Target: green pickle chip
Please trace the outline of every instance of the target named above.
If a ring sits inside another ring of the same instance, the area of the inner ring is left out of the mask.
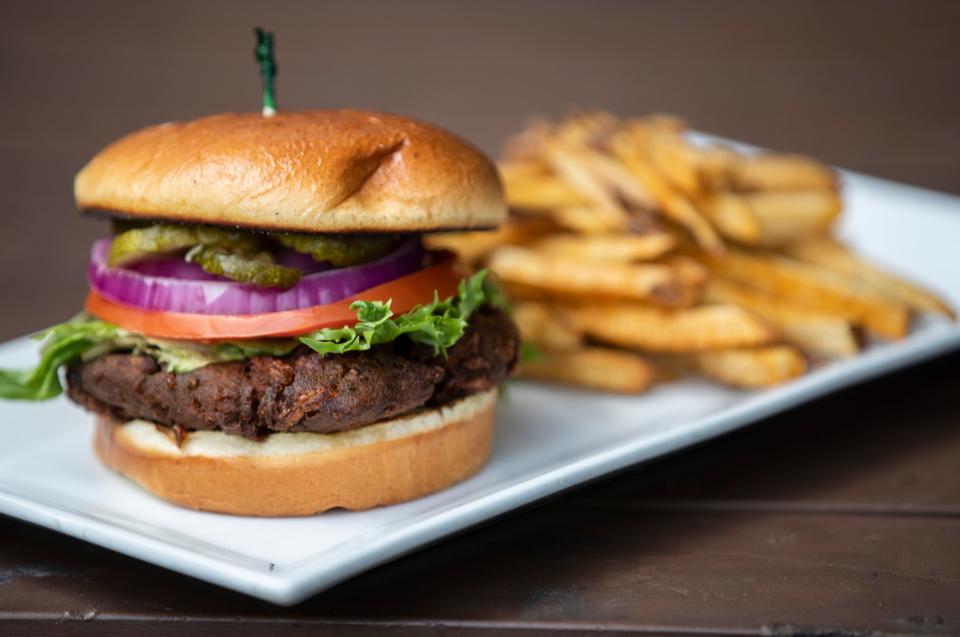
[[[155,225],[147,227],[128,230],[114,237],[108,256],[108,265],[113,266],[122,265],[138,261],[149,256],[189,248],[199,243],[195,229],[187,226]]]
[[[335,267],[343,267],[368,262],[385,255],[396,242],[396,237],[389,235],[361,235],[353,236],[288,234],[276,233],[271,236],[286,247],[300,253],[308,254],[317,261],[327,261]]]
[[[261,246],[260,238],[250,233],[202,226],[193,226],[165,224],[157,224],[146,227],[130,229],[116,236],[111,245],[108,260],[110,266],[122,265],[140,260],[151,255],[178,251],[199,245],[216,246],[238,253],[250,253],[257,252]]]
[[[250,256],[232,253],[216,246],[198,245],[190,250],[186,256],[187,260],[197,264],[208,273],[225,277],[238,282],[250,283],[263,287],[290,288],[300,280],[301,272],[297,269],[275,264],[269,254],[265,252]]]
[[[138,222],[121,222],[115,225],[121,232],[114,237],[108,256],[109,266],[120,266],[161,254],[186,251],[186,260],[198,264],[207,272],[237,281],[265,287],[289,288],[299,281],[302,273],[297,269],[276,264],[266,248],[272,240],[292,250],[309,255],[315,260],[328,262],[335,267],[350,266],[368,262],[383,256],[396,244],[397,237],[389,235],[359,235],[355,236],[272,233],[264,234],[206,226],[167,224],[142,225]]]

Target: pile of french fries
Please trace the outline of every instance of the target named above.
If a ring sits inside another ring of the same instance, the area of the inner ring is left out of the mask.
[[[740,388],[766,387],[786,382],[825,360],[855,356],[871,338],[900,339],[907,334],[912,315],[931,312],[954,319],[952,309],[935,295],[861,260],[832,235],[842,207],[837,174],[813,158],[781,154],[743,154],[721,145],[703,146],[689,142],[683,122],[665,115],[623,120],[606,113],[589,113],[556,122],[539,121],[510,141],[501,170],[511,211],[510,221],[496,232],[432,236],[433,246],[455,250],[466,260],[493,269],[515,304],[515,318],[525,339],[538,353],[521,365],[521,376],[622,393],[641,393],[653,383],[695,373]]]

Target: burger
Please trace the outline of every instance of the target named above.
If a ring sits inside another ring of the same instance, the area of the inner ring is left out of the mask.
[[[102,463],[165,500],[194,509],[257,516],[311,515],[332,508],[362,509],[404,501],[442,489],[479,471],[490,453],[498,386],[509,377],[518,360],[519,336],[495,285],[485,271],[470,273],[451,254],[427,250],[420,240],[425,233],[497,227],[506,214],[495,166],[475,148],[448,132],[413,119],[376,112],[334,110],[256,114],[226,114],[144,128],[104,148],[75,177],[75,195],[79,210],[111,217],[113,233],[93,243],[87,274],[90,288],[82,314],[43,333],[40,365],[29,371],[0,371],[0,397],[42,400],[62,393],[96,416],[95,451]]]

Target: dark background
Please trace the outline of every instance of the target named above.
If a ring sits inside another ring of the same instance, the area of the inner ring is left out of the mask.
[[[251,27],[260,25],[277,31],[280,108],[365,107],[404,112],[448,126],[494,154],[506,136],[536,114],[560,115],[574,108],[602,107],[625,115],[667,110],[704,130],[770,147],[809,153],[844,167],[960,194],[960,2],[275,2],[7,2],[0,3],[0,192],[4,208],[0,237],[0,340],[67,318],[79,308],[85,289],[83,273],[90,241],[105,230],[103,222],[81,219],[72,208],[71,179],[101,146],[139,126],[230,110],[257,110],[260,98]],[[365,635],[580,634],[597,631],[691,634],[960,634],[960,356],[955,355],[826,398],[699,448],[620,474],[356,578],[293,609],[280,609],[0,516],[0,634],[336,634]]]

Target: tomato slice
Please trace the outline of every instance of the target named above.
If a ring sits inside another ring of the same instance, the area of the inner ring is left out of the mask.
[[[378,301],[392,300],[392,309],[398,315],[418,305],[432,302],[435,290],[441,299],[456,294],[459,283],[466,274],[453,258],[448,258],[437,264],[333,303],[294,310],[246,315],[210,315],[146,310],[111,300],[91,290],[85,304],[86,311],[96,317],[130,331],[157,338],[196,340],[215,340],[297,336],[327,327],[341,327],[356,323],[356,313],[348,308],[355,300]]]

